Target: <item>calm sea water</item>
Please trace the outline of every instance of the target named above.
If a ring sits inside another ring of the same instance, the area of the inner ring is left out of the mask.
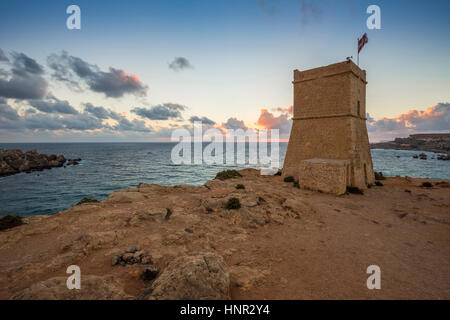
[[[215,177],[216,173],[225,169],[236,168],[242,168],[246,166],[202,165],[174,165],[171,161],[171,153],[174,143],[51,143],[47,144],[31,143],[29,144],[0,144],[0,148],[7,149],[21,149],[25,151],[36,149],[39,153],[54,154],[62,154],[67,158],[83,158],[79,166],[69,166],[65,168],[56,168],[28,174],[24,173],[0,178],[0,217],[10,213],[25,216],[41,214],[51,214],[69,208],[85,197],[103,200],[113,191],[125,188],[135,187],[140,183],[154,183],[172,186],[180,184],[200,185]],[[437,155],[426,151],[429,160],[412,159],[412,155],[420,152],[414,151],[380,150],[372,150],[373,163],[376,171],[382,171],[387,177],[395,175],[442,179],[450,179],[450,161],[439,161],[431,158]],[[280,144],[280,155],[283,162],[287,144]]]

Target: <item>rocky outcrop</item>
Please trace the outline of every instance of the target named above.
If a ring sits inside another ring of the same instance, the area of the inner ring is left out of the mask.
[[[81,288],[69,290],[66,283],[68,278],[64,277],[59,277],[51,278],[47,280],[39,282],[27,288],[11,297],[14,300],[94,300],[121,300],[133,298],[132,297],[123,292],[122,285],[112,276],[101,276],[87,275],[82,277]]]
[[[4,176],[24,172],[40,171],[45,169],[49,169],[53,167],[62,167],[66,161],[67,161],[63,155],[54,155],[40,154],[35,150],[24,152],[18,149],[13,150],[0,150],[0,176]]]
[[[446,153],[450,151],[450,133],[443,133],[441,134],[417,134],[411,135],[406,138],[397,138],[393,141],[376,143],[373,143],[369,146],[373,149],[386,149],[405,150],[409,150],[426,151],[438,153]]]
[[[157,279],[153,282],[148,299],[153,300],[206,300],[230,299],[230,279],[228,267],[222,257],[213,253],[204,253],[198,255],[181,257],[173,260]]]

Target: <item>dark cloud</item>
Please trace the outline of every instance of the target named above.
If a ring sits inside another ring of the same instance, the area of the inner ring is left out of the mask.
[[[0,67],[0,78],[5,78],[9,75],[9,71],[8,73],[5,69],[1,69]]]
[[[11,71],[12,75],[9,78],[9,73],[3,70],[2,71],[2,76],[0,79],[0,97],[19,99],[39,99],[45,96],[47,92],[48,84],[46,80],[41,76],[44,72],[43,67],[34,60],[22,53],[13,53],[12,56],[13,60],[11,64],[12,67]]]
[[[191,122],[200,121],[205,125],[214,125],[217,123],[212,120],[211,120],[206,117],[201,117],[201,118],[197,116],[193,116],[188,120]]]
[[[29,103],[31,106],[42,112],[47,113],[72,114],[77,114],[79,113],[75,108],[70,105],[68,101],[63,101],[51,96],[50,100],[44,101],[46,100],[30,100]]]
[[[247,130],[247,126],[245,125],[244,121],[240,120],[234,117],[227,119],[227,122],[223,123],[222,126],[227,129],[233,129],[235,130],[240,129]]]
[[[12,70],[14,74],[21,76],[28,76],[29,74],[40,75],[44,73],[44,70],[42,66],[33,59],[29,57],[22,53],[13,53],[13,68]]]
[[[109,97],[117,98],[127,94],[142,95],[146,95],[148,87],[142,83],[136,75],[127,73],[123,70],[110,67],[108,72],[101,71],[96,65],[90,64],[80,58],[68,55],[68,52],[63,52],[59,55],[53,54],[48,57],[47,63],[53,71],[52,77],[57,80],[69,83],[73,89],[80,90],[79,80],[84,81],[91,90],[97,92],[102,93]]]
[[[6,99],[0,98],[0,118],[6,119],[9,120],[17,120],[20,118],[16,110],[12,108],[12,107],[8,105]]]
[[[112,128],[115,130],[122,131],[148,132],[151,132],[152,130],[146,126],[144,121],[135,119],[131,121],[124,117],[120,117],[122,118],[118,119],[118,124]]]
[[[149,132],[153,130],[145,125],[145,121],[139,120],[129,120],[124,116],[103,107],[96,107],[91,104],[86,104],[83,112],[78,112],[65,101],[61,101],[54,97],[51,97],[51,101],[29,101],[33,108],[26,109],[21,116],[15,109],[8,105],[6,99],[0,98],[0,131],[5,130],[13,132],[39,132],[44,131],[48,132],[55,131],[76,132],[82,131],[91,132],[94,130],[99,130],[104,133],[111,132],[119,133],[124,132],[136,132],[140,133]],[[114,120],[114,124],[105,120]]]
[[[105,94],[106,96],[115,98],[123,96],[125,94],[130,93],[140,95],[146,95],[147,87],[142,84],[138,77],[132,74],[127,74],[122,70],[111,68],[109,68],[109,72],[99,72],[89,78],[88,83],[91,89],[96,92],[100,92]]]
[[[47,81],[43,78],[39,76],[32,76],[24,77],[18,76],[14,76],[8,80],[0,78],[0,96],[2,97],[18,99],[39,99],[45,96],[47,92],[48,85]]]
[[[145,121],[139,120],[129,120],[124,116],[118,113],[104,107],[100,106],[94,106],[88,102],[85,106],[85,112],[90,114],[99,119],[105,120],[108,119],[112,119],[117,121],[117,124],[111,127],[112,130],[123,131],[148,132],[151,132],[152,130],[146,126]]]
[[[181,112],[187,108],[184,106],[179,104],[169,103],[157,105],[150,108],[135,108],[130,111],[134,113],[143,118],[146,118],[152,120],[161,120],[178,119],[182,119]]]
[[[116,120],[120,119],[121,116],[117,113],[111,110],[105,108],[101,106],[94,106],[90,103],[86,103],[85,106],[85,111],[91,114],[99,119],[108,119],[110,118]]]
[[[193,67],[189,61],[189,60],[183,57],[177,57],[169,64],[169,68],[175,71],[178,71],[186,69],[192,69]]]
[[[0,49],[0,62],[3,61],[4,61],[8,62],[9,60],[1,48]]]

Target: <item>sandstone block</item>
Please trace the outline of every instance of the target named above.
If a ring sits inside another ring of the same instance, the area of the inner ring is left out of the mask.
[[[346,193],[347,181],[347,168],[350,162],[346,160],[325,159],[317,158],[304,160],[299,162],[298,179],[300,187],[307,189],[340,195]]]

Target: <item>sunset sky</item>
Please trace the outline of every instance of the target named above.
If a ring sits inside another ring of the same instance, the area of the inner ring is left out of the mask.
[[[450,1],[421,1],[413,0],[380,1],[350,0],[230,0],[92,1],[35,1],[1,0],[0,5],[0,142],[151,141],[168,141],[174,128],[193,126],[191,121],[200,119],[210,127],[227,128],[279,128],[283,139],[289,136],[292,106],[292,78],[294,69],[303,70],[342,61],[349,56],[356,58],[356,39],[367,31],[369,41],[360,56],[360,66],[367,71],[367,104],[369,136],[372,142],[419,132],[450,132]],[[68,30],[66,26],[66,7],[76,3],[81,9],[81,30]],[[381,7],[381,30],[368,30],[366,9],[372,3]]]

